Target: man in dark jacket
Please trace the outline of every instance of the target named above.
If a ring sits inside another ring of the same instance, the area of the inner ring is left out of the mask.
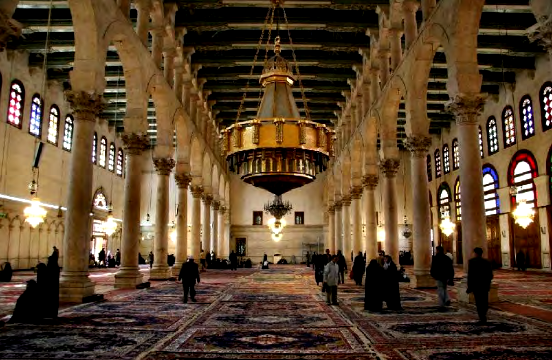
[[[362,286],[362,279],[364,275],[365,267],[365,263],[364,258],[362,254],[363,253],[359,251],[357,256],[354,259],[353,265],[352,267],[353,275],[356,285],[361,286]]]
[[[178,281],[182,280],[183,289],[184,295],[183,302],[187,303],[189,292],[192,302],[196,302],[195,295],[196,295],[195,288],[195,282],[200,283],[200,277],[198,264],[194,262],[193,256],[189,256],[187,261],[182,267],[179,274]]]
[[[437,254],[433,257],[432,262],[430,274],[436,280],[437,286],[437,290],[439,301],[439,306],[444,307],[450,305],[450,300],[449,295],[447,289],[447,284],[453,280],[454,276],[454,270],[452,260],[445,254],[442,246],[436,246]]]
[[[483,250],[477,246],[474,250],[475,257],[469,260],[468,265],[468,275],[467,292],[468,294],[473,292],[480,321],[478,323],[483,324],[487,323],[488,299],[491,282],[493,278],[492,267],[491,263],[486,259],[482,258]]]
[[[231,253],[229,256],[230,261],[231,265],[231,270],[237,270],[237,262],[238,264],[237,254],[236,254],[233,249]]]

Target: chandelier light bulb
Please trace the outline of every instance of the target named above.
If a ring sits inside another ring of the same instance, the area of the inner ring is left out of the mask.
[[[44,221],[47,214],[46,210],[40,206],[39,198],[33,198],[30,206],[26,207],[24,210],[25,221],[27,222],[34,228]]]
[[[521,200],[518,204],[516,208],[512,213],[516,223],[525,229],[533,222],[534,210],[527,204],[526,200]]]
[[[445,216],[441,222],[439,226],[442,231],[446,236],[450,236],[454,231],[456,226],[453,222],[450,221],[450,217],[449,216]]]
[[[109,236],[110,236],[116,231],[118,226],[116,222],[114,220],[113,216],[111,212],[110,211],[106,222],[104,222],[103,227],[103,231]]]
[[[278,233],[280,234],[274,234],[273,232],[272,236],[272,240],[276,242],[278,242],[282,239],[283,235],[284,234]]]
[[[377,235],[377,241],[380,242],[384,242],[385,240],[386,234],[385,230],[383,226],[379,226],[378,228]]]

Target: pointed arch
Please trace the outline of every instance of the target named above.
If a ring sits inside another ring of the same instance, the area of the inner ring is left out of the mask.
[[[513,108],[509,105],[503,109],[502,116],[503,134],[504,148],[507,148],[516,144],[517,140],[516,135],[516,126]]]
[[[488,151],[489,155],[492,155],[499,151],[498,136],[498,129],[496,120],[494,116],[492,116],[488,118],[486,127],[487,129],[487,143]]]
[[[22,122],[24,105],[25,97],[25,91],[23,83],[16,79],[12,81],[10,86],[10,90],[8,106],[7,123],[20,129],[22,128]]]
[[[541,120],[543,131],[551,130],[552,126],[552,82],[545,82],[541,88],[539,93],[541,112]]]
[[[521,124],[522,136],[522,140],[527,139],[535,135],[535,127],[533,107],[531,99],[529,95],[526,95],[521,98],[519,107]]]
[[[29,133],[34,136],[41,138],[42,133],[43,111],[43,103],[40,95],[37,93],[33,95],[31,102],[31,109],[29,125]]]
[[[458,176],[455,182],[454,190],[455,210],[456,214],[455,215],[456,221],[461,221],[461,194],[460,181],[460,177]]]
[[[515,208],[519,202],[524,201],[531,207],[536,207],[537,203],[537,196],[536,187],[533,179],[538,177],[538,169],[537,162],[533,154],[526,150],[519,150],[512,158],[508,170],[508,180],[509,186],[515,186],[517,190],[516,194],[511,196],[512,207]]]
[[[498,174],[495,168],[490,164],[484,164],[482,168],[483,178],[484,203],[486,216],[500,213],[500,204],[499,197],[497,191],[499,187],[499,179]]]
[[[60,111],[58,106],[54,104],[50,109],[48,123],[48,128],[47,141],[51,144],[57,146],[58,144],[59,127],[60,119]]]

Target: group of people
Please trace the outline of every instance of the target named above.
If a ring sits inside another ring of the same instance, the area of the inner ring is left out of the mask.
[[[93,267],[106,268],[106,267],[113,268],[117,266],[120,266],[121,262],[121,254],[118,248],[114,257],[109,250],[106,255],[105,248],[102,248],[98,254],[97,261],[94,254],[90,251],[89,258],[89,267]]]

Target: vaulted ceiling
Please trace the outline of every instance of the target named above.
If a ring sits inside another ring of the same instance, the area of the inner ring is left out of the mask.
[[[215,100],[212,108],[220,125],[227,125],[234,122],[243,92],[250,83],[241,120],[255,117],[259,94],[258,81],[265,55],[263,45],[253,77],[249,75],[269,4],[269,0],[180,0],[175,2],[179,7],[176,17],[176,26],[187,28],[183,46],[196,48],[191,58],[193,64],[202,65],[197,77],[206,79],[204,89],[212,92],[207,100]],[[290,0],[284,5],[312,120],[331,125],[337,119],[338,103],[346,101],[341,92],[351,90],[346,80],[357,78],[352,66],[362,64],[359,48],[369,49],[370,40],[366,33],[366,29],[378,29],[377,5],[388,4],[389,0]],[[525,30],[536,23],[529,6],[529,0],[487,0],[480,22],[478,59],[483,80],[482,92],[497,95],[501,86],[515,81],[515,72],[525,69],[534,69],[536,54],[545,52],[542,48],[528,41]],[[30,66],[43,66],[46,40],[49,31],[47,65],[49,78],[67,82],[74,58],[74,38],[71,15],[67,2],[62,0],[21,0],[13,17],[24,25],[24,36],[9,46],[30,51]],[[428,115],[431,120],[431,133],[438,133],[449,126],[453,120],[450,114],[444,112],[444,105],[448,98],[446,90],[447,71],[444,53],[439,51],[435,57],[428,87]],[[122,67],[114,48],[109,48],[106,70],[107,89],[104,96],[111,102],[102,115],[121,131],[125,107],[125,91]],[[279,33],[284,45],[289,43],[288,32],[281,9],[276,14],[272,37]],[[405,111],[403,103],[400,110],[398,128],[400,138],[404,136]],[[299,109],[304,110],[298,85],[294,93]],[[282,55],[291,61],[292,57],[289,46],[284,46]],[[155,112],[151,102],[149,116],[150,122],[154,122]],[[136,22],[137,12],[131,9],[131,21]],[[417,18],[420,26],[422,18],[419,10]],[[50,2],[53,6],[49,27]],[[151,135],[155,138],[154,127]]]

